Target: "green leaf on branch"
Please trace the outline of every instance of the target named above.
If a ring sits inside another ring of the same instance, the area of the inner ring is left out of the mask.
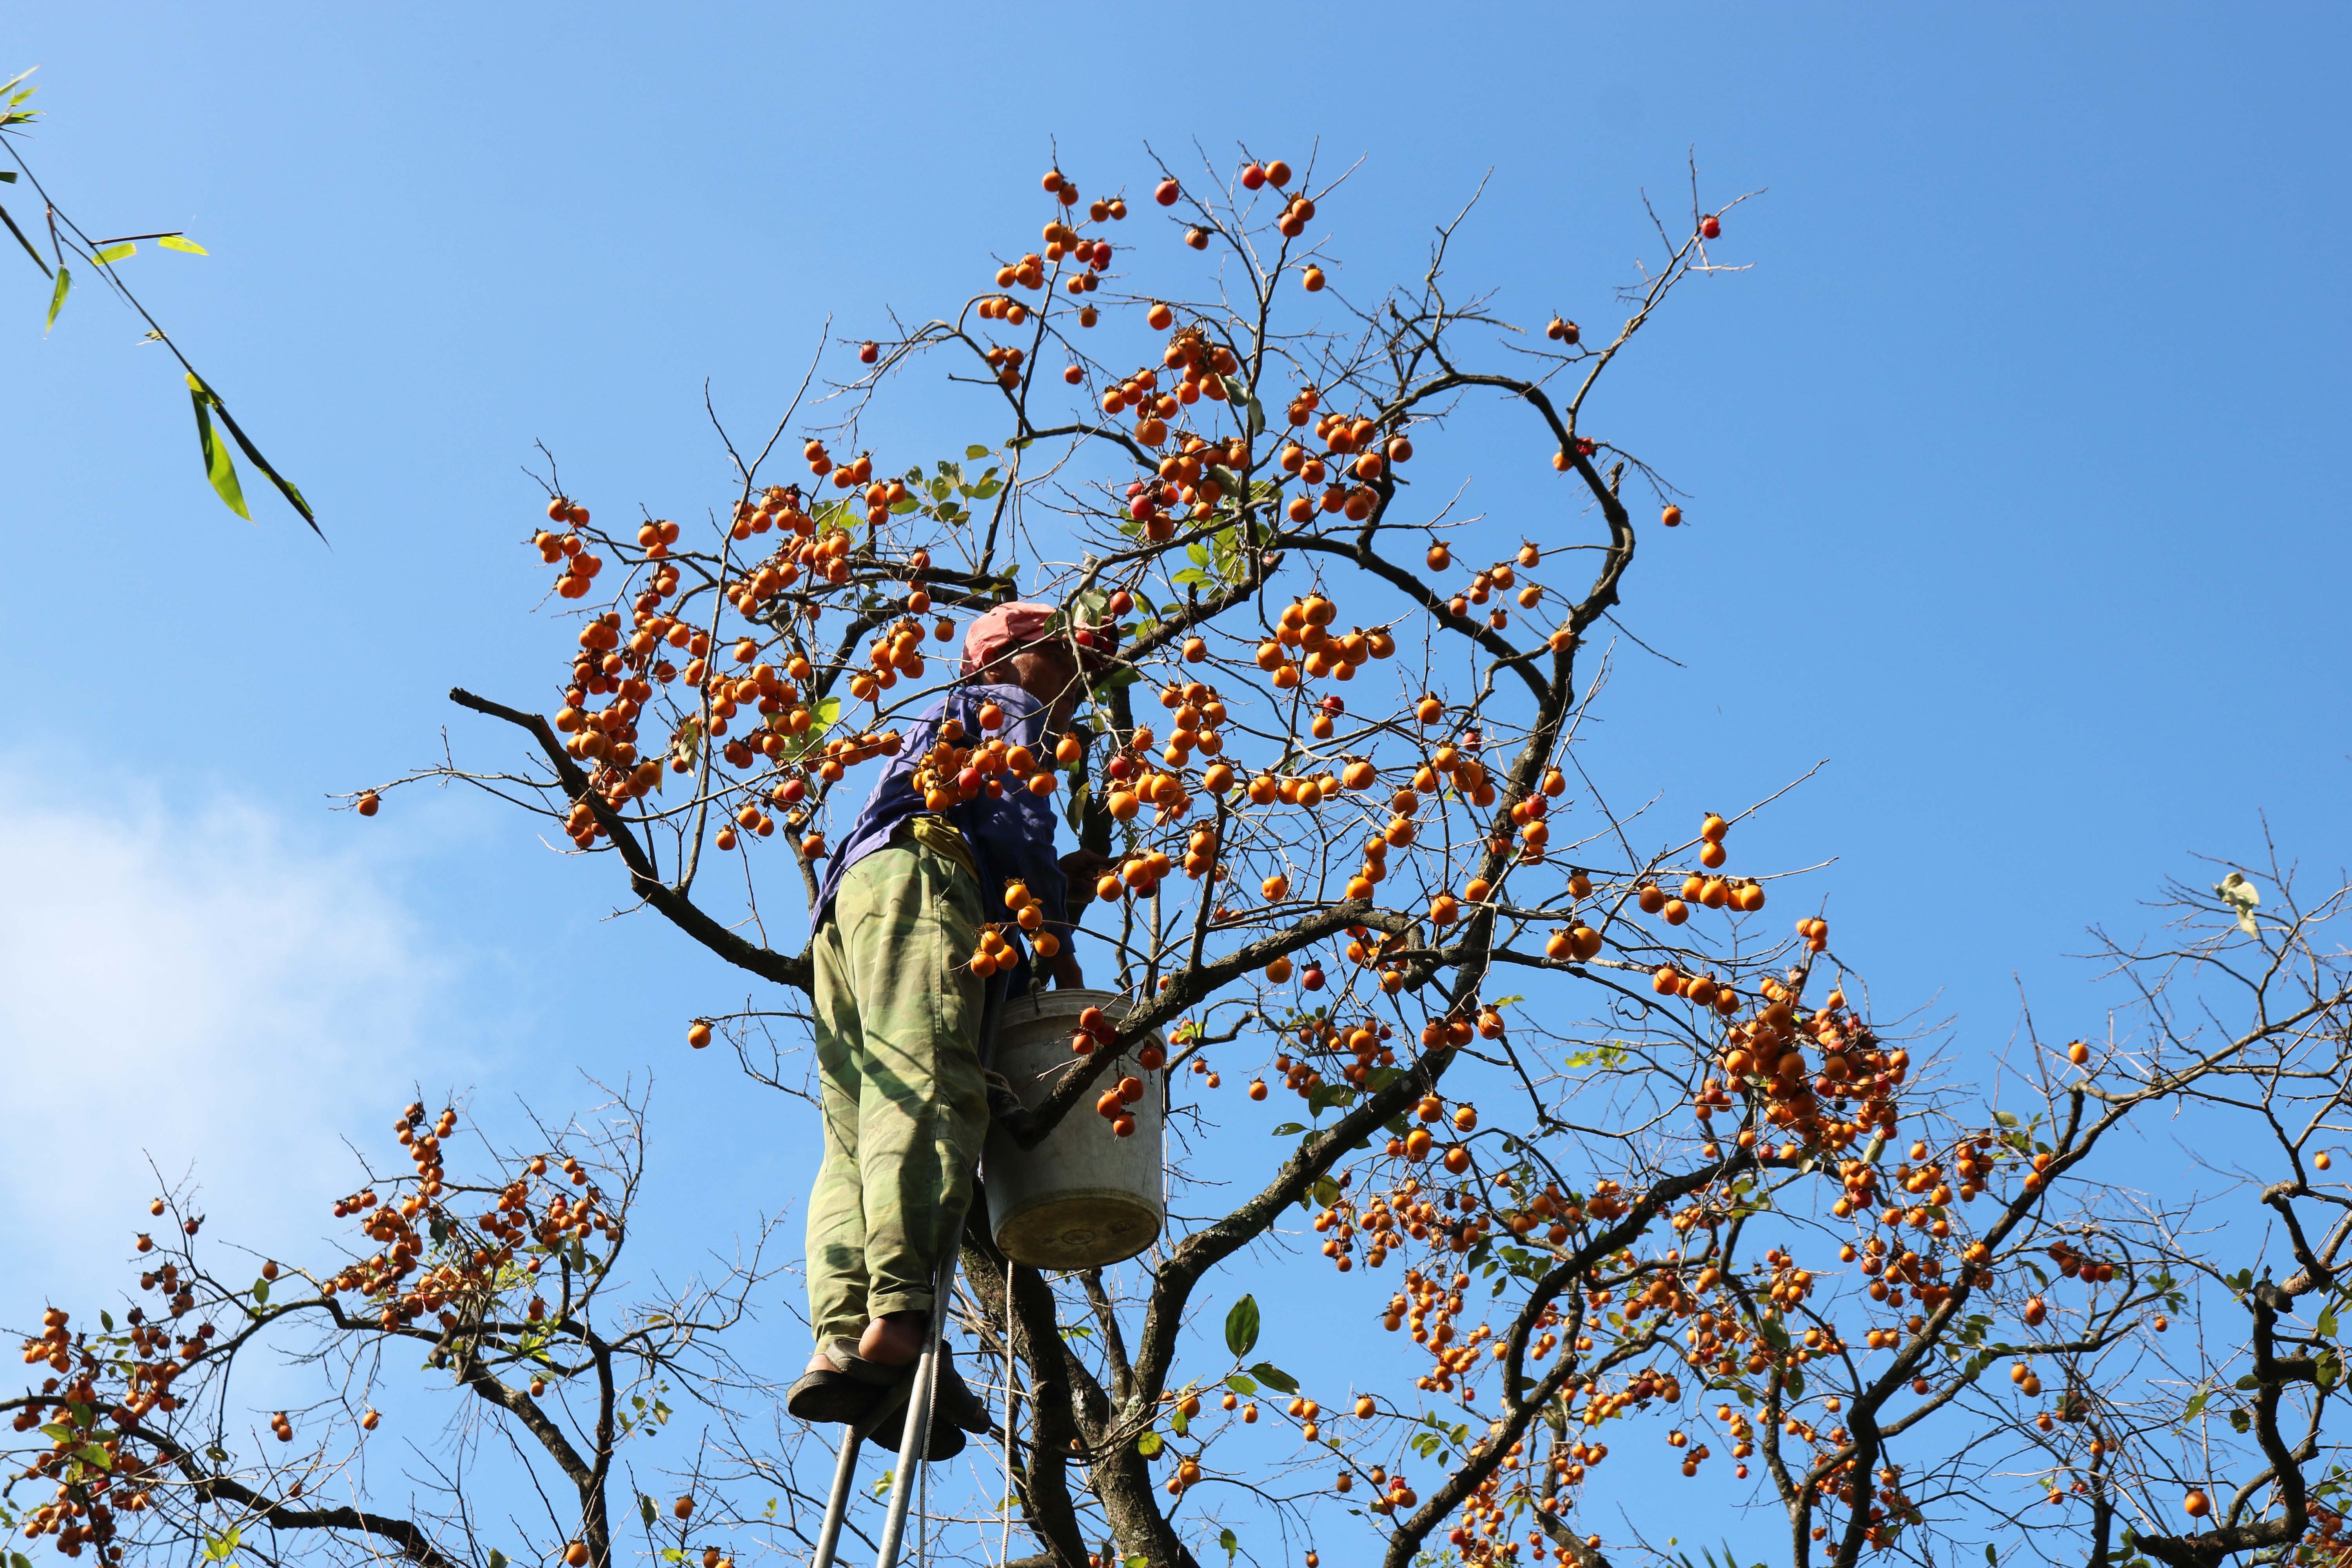
[[[1178,1406],[1171,1415],[1171,1426],[1177,1436],[1185,1436],[1189,1430],[1189,1418],[1185,1415],[1181,1407]]]
[[[51,270],[47,262],[44,260],[28,237],[4,207],[0,207],[0,225],[4,225],[46,277],[51,276]]]
[[[1357,1098],[1357,1091],[1353,1086],[1343,1083],[1328,1083],[1311,1090],[1308,1100],[1310,1110],[1318,1115],[1333,1107],[1352,1105]]]
[[[215,435],[208,410],[214,401],[210,393],[192,373],[187,376],[200,439],[200,448],[210,483],[226,504],[240,517],[251,521],[251,515],[243,497],[236,468],[227,450]]]
[[[1218,1543],[1227,1552],[1229,1563],[1237,1554],[1238,1541],[1234,1531],[1230,1528],[1225,1528],[1221,1531]]]
[[[1224,1329],[1227,1346],[1237,1361],[1245,1358],[1257,1342],[1261,1327],[1260,1310],[1252,1295],[1245,1294],[1234,1303],[1228,1313]]]
[[[1255,1381],[1245,1374],[1236,1373],[1223,1380],[1224,1385],[1235,1393],[1245,1397],[1254,1394],[1257,1390],[1258,1385]]]
[[[992,448],[984,445],[973,444],[967,447],[966,457],[968,460],[976,460],[987,458],[991,454]]]
[[[1147,1459],[1154,1457],[1160,1451],[1164,1441],[1157,1431],[1146,1431],[1137,1441],[1137,1452]]]
[[[110,265],[136,253],[135,242],[125,242],[100,249],[92,253],[91,258],[94,263],[100,265]]]
[[[648,1528],[653,1527],[657,1516],[655,1503],[650,1496],[640,1493],[640,1512],[643,1522]]]
[[[57,270],[45,328],[45,334],[52,328],[70,287],[70,277],[68,268],[60,267]]]
[[[1264,1385],[1282,1394],[1295,1394],[1298,1387],[1297,1380],[1267,1363],[1259,1363],[1251,1366],[1249,1370]]]
[[[158,237],[157,242],[160,247],[201,256],[206,256],[210,253],[199,244],[188,238],[184,235],[172,234]]]
[[[266,1305],[268,1298],[269,1289],[267,1279],[257,1279],[251,1289],[252,1298],[257,1305]]]

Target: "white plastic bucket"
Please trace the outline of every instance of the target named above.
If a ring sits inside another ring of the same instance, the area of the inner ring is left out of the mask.
[[[1124,1057],[1098,1084],[1107,1089],[1129,1073],[1145,1079],[1148,1091],[1129,1108],[1136,1130],[1119,1139],[1088,1101],[1075,1106],[1041,1144],[1025,1151],[992,1124],[985,1146],[983,1174],[992,1236],[1001,1251],[1023,1265],[1061,1270],[1105,1266],[1141,1254],[1158,1238],[1165,1215],[1162,1173],[1164,1124],[1162,1084]],[[1091,1005],[1119,1017],[1126,1005],[1113,994],[1066,988],[1012,998],[1004,1006],[990,1070],[1004,1079],[1024,1107],[1034,1108],[1045,1100],[1066,1074],[1095,1059],[1075,1056],[1069,1046],[1079,1014]],[[1130,1047],[1164,1044],[1156,1034]]]

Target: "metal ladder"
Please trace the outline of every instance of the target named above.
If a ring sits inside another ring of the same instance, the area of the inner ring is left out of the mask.
[[[845,1427],[811,1568],[833,1568],[841,1531],[855,1482],[858,1451],[867,1436],[903,1405],[907,1415],[894,1468],[876,1568],[897,1568],[904,1531],[920,1467],[925,1461],[931,1415],[935,1404],[945,1321],[959,1265],[962,1219],[944,1246],[937,1268],[924,1347],[909,1375],[892,1386],[871,1412]],[[984,1074],[992,1060],[1007,985],[991,982],[984,998],[977,1056]]]

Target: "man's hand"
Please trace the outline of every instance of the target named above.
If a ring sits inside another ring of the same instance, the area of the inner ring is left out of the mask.
[[[1100,878],[1115,869],[1115,862],[1106,856],[1087,848],[1080,847],[1060,858],[1058,863],[1066,881],[1076,889],[1084,889],[1085,899],[1073,899],[1074,903],[1091,900],[1094,887]]]

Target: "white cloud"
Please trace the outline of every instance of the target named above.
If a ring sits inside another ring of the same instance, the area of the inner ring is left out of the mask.
[[[194,806],[152,795],[107,791],[105,805],[26,787],[27,769],[0,769],[0,859],[10,886],[0,906],[0,1095],[9,1112],[0,1169],[0,1322],[23,1326],[46,1298],[87,1311],[120,1299],[131,1242],[156,1189],[147,1156],[171,1181],[193,1173],[212,1236],[300,1257],[337,1226],[325,1205],[355,1183],[343,1137],[385,1129],[415,1082],[457,1068],[426,1024],[456,976],[404,908],[385,871],[359,854],[320,851],[254,804],[224,797]]]

